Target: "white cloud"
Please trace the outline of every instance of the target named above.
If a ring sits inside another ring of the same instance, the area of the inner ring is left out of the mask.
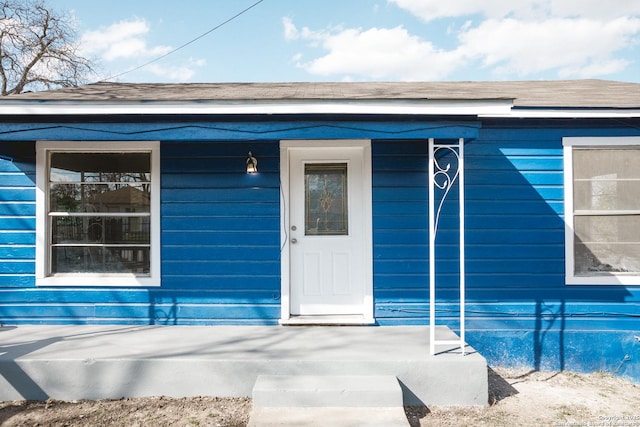
[[[552,0],[551,15],[557,17],[581,17],[598,20],[610,20],[618,18],[640,15],[640,1],[634,0]]]
[[[516,5],[520,9],[529,3],[538,3],[536,0],[527,2],[519,0],[518,1],[510,0],[456,0],[452,1],[432,0],[388,0],[388,1],[426,21],[430,21],[438,18],[455,17],[478,14],[491,17],[502,17],[514,11]]]
[[[342,27],[335,27],[320,31],[313,31],[307,27],[303,27],[302,30],[298,30],[291,18],[285,17],[282,20],[285,40],[291,41],[301,39],[310,41],[313,46],[317,46],[318,42],[321,42],[331,36],[331,32],[341,31]]]
[[[410,35],[404,27],[400,26],[390,29],[380,29],[374,28],[364,31],[357,29],[345,29],[332,34],[307,32],[303,38],[315,39],[323,37],[322,47],[329,51],[327,55],[298,65],[313,74],[325,75],[338,74],[353,74],[378,79],[390,79],[417,80],[442,78],[452,71],[461,60],[457,53],[438,50],[431,43],[422,41],[417,37]]]
[[[185,63],[177,66],[158,63],[154,63],[147,66],[145,70],[162,79],[180,83],[187,82],[191,80],[196,75],[196,69],[206,65],[206,60],[202,59],[189,58],[189,60]]]
[[[619,72],[625,69],[630,65],[628,60],[622,59],[616,59],[613,58],[580,66],[568,66],[564,67],[558,71],[558,77],[565,79],[570,78],[591,78],[595,76],[601,76]]]
[[[330,28],[313,31],[304,26],[300,31],[290,18],[282,18],[287,40],[297,40],[326,51],[324,55],[297,64],[312,74],[325,75],[338,75],[368,79],[411,80],[442,79],[449,77],[460,67],[483,69],[501,78],[537,78],[541,75],[568,78],[600,77],[623,71],[633,64],[633,60],[620,57],[622,50],[637,47],[640,43],[640,1],[616,0],[483,0],[461,0],[446,2],[439,0],[387,0],[427,21],[448,17],[460,18],[450,23],[444,37],[448,37],[457,44],[449,49],[439,48],[434,42],[410,33],[402,26],[391,28]]]
[[[85,32],[81,38],[81,48],[84,55],[95,57],[102,61],[112,63],[123,71],[134,68],[140,64],[166,54],[174,49],[173,47],[164,45],[153,45],[148,42],[151,35],[151,28],[144,19],[136,18],[134,19],[121,21],[97,30]],[[166,80],[180,82],[187,82],[195,75],[197,68],[202,67],[207,63],[204,59],[192,58],[186,61],[182,61],[179,65],[173,65],[167,60],[146,65],[142,70],[156,77]]]
[[[285,40],[295,40],[299,38],[299,33],[296,27],[293,23],[290,17],[283,17],[282,20],[283,25],[284,29],[284,34]]]
[[[530,22],[513,19],[495,20],[486,20],[478,26],[460,34],[461,49],[467,57],[479,59],[484,67],[497,67],[498,72],[507,74],[514,73],[521,77],[550,70],[556,70],[565,77],[573,75],[585,76],[586,68],[591,76],[620,71],[627,63],[614,57],[614,53],[631,43],[632,37],[640,32],[640,19],[619,18],[608,22],[583,19],[551,19],[540,22]]]
[[[151,64],[145,68],[146,70],[156,76],[165,79],[175,82],[186,82],[190,80],[196,72],[192,69],[185,66],[169,66],[169,67],[157,64]]]
[[[157,45],[159,46],[149,46],[146,39],[151,29],[145,20],[139,19],[125,21],[121,21],[95,31],[89,31],[83,34],[81,38],[81,44],[85,54],[94,55],[105,61],[112,61],[120,59],[129,59],[148,58],[161,55],[169,52],[172,48],[169,46]]]
[[[545,18],[580,17],[604,20],[640,14],[640,2],[636,0],[484,0],[457,0],[453,1],[431,0],[388,0],[388,1],[426,21],[442,18],[460,17],[474,15],[480,15],[485,18],[496,19],[508,17],[526,20],[537,20]]]

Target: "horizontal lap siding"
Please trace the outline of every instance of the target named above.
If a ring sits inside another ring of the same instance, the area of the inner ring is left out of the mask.
[[[467,295],[466,316],[467,340],[493,364],[530,367],[538,369],[559,369],[616,371],[630,378],[640,379],[640,363],[625,363],[625,357],[639,358],[640,346],[635,339],[639,332],[640,294],[638,287],[609,286],[566,286],[564,278],[564,219],[563,157],[562,136],[591,134],[590,129],[538,128],[509,129],[485,124],[479,138],[466,144],[466,243]],[[455,288],[439,293],[443,303],[438,314],[442,322],[458,329],[457,317],[459,310]],[[627,134],[628,129],[608,129],[608,135]]]
[[[248,143],[163,143],[162,150],[162,286],[151,294],[151,316],[159,323],[276,323],[280,315],[280,229],[279,150],[277,142],[261,142],[253,147]],[[244,172],[246,156],[250,149],[258,159],[259,174],[248,175]],[[112,311],[104,307],[105,316]]]
[[[11,156],[21,152],[20,161],[0,160],[0,323],[87,324],[275,324],[280,315],[279,151],[277,142],[193,143],[175,143],[163,142],[161,146],[161,222],[162,278],[161,287],[154,288],[36,288],[34,279],[35,237],[35,186],[34,143],[3,145],[2,156]],[[260,174],[249,176],[244,172],[246,155],[250,148],[259,161]],[[30,158],[24,161],[24,153],[29,153]]]
[[[628,358],[640,359],[640,345],[635,337],[640,335],[640,288],[618,286],[566,286],[564,279],[564,239],[563,136],[589,134],[591,130],[564,128],[505,128],[487,125],[481,129],[480,138],[465,143],[466,279],[466,319],[467,340],[493,364],[529,366],[534,368],[618,371],[629,378],[640,379],[640,365]],[[425,142],[378,142],[374,143],[374,255],[375,315],[381,325],[428,324],[429,305],[427,154]],[[459,330],[458,277],[458,244],[457,191],[453,191],[443,209],[437,241],[437,322]],[[628,134],[629,130],[608,129],[608,135]]]
[[[163,142],[161,148],[161,204],[162,286],[157,288],[35,288],[34,273],[35,234],[34,143],[2,143],[0,166],[0,321],[6,323],[89,323],[214,324],[277,323],[280,310],[280,199],[278,142]],[[509,128],[485,122],[478,138],[465,144],[466,178],[467,340],[493,363],[526,365],[536,367],[610,368],[614,362],[631,372],[626,356],[640,360],[637,322],[640,311],[640,290],[636,287],[580,287],[564,285],[564,207],[562,136],[630,134],[628,129],[562,128]],[[372,141],[373,161],[373,252],[375,315],[380,325],[427,324],[429,299],[427,155],[427,141]],[[437,253],[439,322],[457,328],[458,259],[456,203],[458,191],[453,191],[441,217]],[[258,159],[260,174],[250,176],[243,173],[247,151],[251,150]],[[610,341],[616,349],[601,356],[593,354]],[[582,365],[577,354],[584,354]]]
[[[427,141],[374,141],[372,147],[373,161],[373,251],[375,316],[379,324],[400,324],[423,323],[428,313],[425,309],[428,298],[429,269],[428,258],[428,206]]]
[[[24,143],[2,142],[0,148],[0,291],[4,288],[22,288],[34,286],[35,258],[35,152],[33,143]],[[4,321],[2,300],[0,296],[0,324]]]
[[[536,313],[532,304],[550,287],[565,289],[564,280],[564,224],[562,216],[564,208],[562,130],[553,136],[528,129],[518,132],[484,128],[479,139],[468,144],[465,159],[467,183],[466,191],[467,295],[470,308],[468,328],[483,324],[475,321],[475,317],[492,316],[490,308],[485,309],[484,302],[500,301],[506,312],[521,310],[535,319]],[[508,327],[522,327],[514,324]]]

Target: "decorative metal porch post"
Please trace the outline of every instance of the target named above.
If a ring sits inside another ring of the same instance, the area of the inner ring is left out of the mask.
[[[430,354],[435,356],[437,343],[447,345],[454,344],[459,345],[462,354],[465,355],[465,248],[464,235],[465,228],[464,221],[465,217],[464,208],[464,139],[460,138],[457,144],[436,143],[431,137],[428,144],[429,160],[428,170],[429,188],[429,253],[430,325]],[[435,341],[436,319],[436,238],[442,207],[449,193],[456,182],[458,183],[459,201],[458,213],[459,217],[459,304],[460,340],[445,340]],[[442,158],[438,159],[438,156],[442,157],[448,154],[453,154],[456,164],[454,165]]]

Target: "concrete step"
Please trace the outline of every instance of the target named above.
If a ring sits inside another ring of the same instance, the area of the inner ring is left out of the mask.
[[[381,376],[367,375],[363,376],[343,375],[336,376],[286,375],[281,376],[261,375],[257,379],[253,389],[253,407],[398,407],[403,408],[403,399],[402,390],[396,377],[388,375]]]
[[[405,427],[409,424],[404,412],[402,390],[396,377],[389,375],[378,376],[372,375],[335,375],[319,376],[303,375],[277,376],[263,375],[258,377],[253,389],[253,406],[248,426],[253,427],[313,427],[317,426],[350,427]]]
[[[327,408],[319,407],[296,407],[292,408],[259,407],[253,408],[247,427],[372,427],[406,427],[410,425],[402,407],[371,408],[359,407],[331,407]]]

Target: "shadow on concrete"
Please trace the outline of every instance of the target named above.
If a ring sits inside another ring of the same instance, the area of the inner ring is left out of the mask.
[[[519,394],[518,390],[513,387],[508,381],[488,366],[488,405],[492,406],[507,398]],[[427,405],[413,405],[404,407],[406,417],[411,427],[420,427],[422,419],[429,415],[431,411]],[[412,396],[413,394],[401,381],[400,383],[403,393]],[[516,378],[519,379],[527,377],[537,371],[531,371]]]
[[[117,330],[103,330],[97,333],[93,332],[62,336],[58,335],[49,336],[45,338],[14,343],[0,344],[0,377],[21,396],[26,399],[31,400],[45,401],[51,397],[32,377],[33,375],[26,372],[20,364],[20,358],[54,344],[63,341],[70,341],[76,339],[101,335],[124,334],[130,332],[132,328],[121,328]],[[0,333],[16,329],[18,328],[14,326],[4,326],[0,328]],[[61,372],[59,375],[63,376],[67,374]],[[0,426],[3,421],[0,416]]]
[[[1,345],[0,350],[2,357],[0,361],[0,375],[22,396],[29,396],[36,400],[45,400],[49,397],[45,391],[32,379],[30,375],[23,370],[16,359],[50,345],[61,340],[61,337],[51,337],[46,339],[19,344]],[[0,332],[6,329],[2,327]]]

